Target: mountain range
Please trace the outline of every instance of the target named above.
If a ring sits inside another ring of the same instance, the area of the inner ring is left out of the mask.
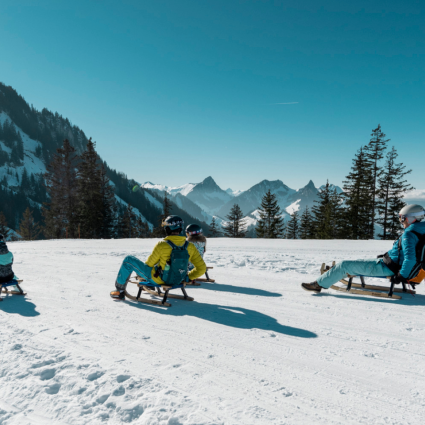
[[[48,170],[48,166],[57,148],[61,147],[65,137],[80,155],[84,150],[88,139],[82,130],[60,115],[44,109],[40,112],[28,104],[13,88],[0,83],[0,209],[5,215],[11,229],[17,230],[24,210],[29,206],[34,212],[34,219],[42,221],[41,205],[49,199],[44,184],[44,175]],[[313,205],[318,196],[318,189],[311,180],[305,187],[297,190],[290,188],[280,180],[264,180],[245,191],[220,188],[211,176],[198,183],[190,183],[177,187],[170,187],[150,182],[141,184],[110,167],[99,158],[105,168],[111,183],[114,187],[119,213],[123,213],[128,204],[132,205],[136,214],[152,228],[158,225],[158,219],[162,212],[165,192],[167,193],[172,206],[172,213],[180,215],[188,223],[196,223],[202,226],[207,232],[213,216],[220,225],[226,218],[234,204],[238,203],[252,228],[257,221],[262,198],[269,189],[275,194],[284,216]],[[141,189],[135,193],[131,190],[135,184],[139,184]]]

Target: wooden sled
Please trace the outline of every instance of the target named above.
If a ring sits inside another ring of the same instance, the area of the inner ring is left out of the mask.
[[[136,276],[136,281],[129,281],[129,283],[134,283],[139,287],[137,296],[132,296],[125,290],[125,296],[133,301],[167,307],[171,307],[171,304],[167,302],[167,298],[180,299],[193,302],[194,298],[188,296],[185,289],[186,283],[180,285],[174,286],[158,285],[155,283],[148,281],[140,276]],[[153,296],[159,297],[163,298],[161,300],[141,297],[143,292],[144,291]],[[170,294],[169,291],[175,289],[181,288],[183,295]],[[161,291],[162,288],[164,292]]]
[[[357,276],[346,275],[348,276],[348,281],[345,279],[341,279],[340,282],[347,286],[345,287],[341,287],[333,284],[330,288],[337,291],[346,292],[357,295],[369,296],[382,298],[397,299],[397,300],[402,299],[402,297],[393,293],[395,292],[399,293],[402,292],[408,292],[406,285],[403,284],[403,289],[394,288],[394,283],[392,282],[390,287],[379,286],[371,285],[366,285],[364,280],[364,276],[359,276],[361,283],[353,283],[353,278]],[[323,263],[321,267],[321,274],[323,274],[332,268]],[[335,266],[335,261],[332,263],[332,267]],[[415,284],[411,284],[413,288],[415,288]],[[409,291],[413,294],[415,294],[415,291]],[[353,288],[362,288],[360,289],[351,289]],[[382,292],[374,292],[376,291],[384,291]]]
[[[7,294],[14,295],[26,295],[28,294],[21,289],[20,284],[24,280],[13,280],[6,283],[0,284],[0,293],[2,292]],[[18,289],[18,291],[13,291],[6,288],[10,286],[16,286]],[[0,297],[0,302],[4,300]]]
[[[215,281],[215,280],[210,278],[208,274],[208,270],[210,270],[214,268],[212,267],[207,267],[207,271],[205,273],[206,278],[199,278],[195,279],[195,282],[206,282],[214,283]],[[198,283],[197,287],[198,286],[200,286],[200,283]]]

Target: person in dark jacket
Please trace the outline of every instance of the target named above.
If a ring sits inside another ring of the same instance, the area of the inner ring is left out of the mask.
[[[355,260],[349,260],[343,261],[337,264],[312,283],[302,283],[302,288],[308,291],[319,293],[323,289],[327,289],[340,280],[344,278],[347,274],[355,276],[358,275],[374,277],[391,276],[395,276],[395,283],[407,283],[408,279],[412,279],[411,273],[416,263],[416,246],[419,240],[418,236],[414,233],[425,234],[425,212],[423,207],[419,205],[414,204],[405,206],[399,213],[399,219],[405,230],[403,234],[393,245],[390,251],[377,259]]]
[[[14,274],[12,269],[13,259],[13,255],[8,249],[4,236],[0,233],[0,283],[6,283],[14,279],[17,280],[17,278]]]

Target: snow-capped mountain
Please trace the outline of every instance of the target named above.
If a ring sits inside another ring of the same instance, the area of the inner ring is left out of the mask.
[[[240,190],[232,190],[231,188],[227,188],[229,189],[226,189],[226,193],[227,193],[232,196],[235,197],[239,195],[244,191]]]

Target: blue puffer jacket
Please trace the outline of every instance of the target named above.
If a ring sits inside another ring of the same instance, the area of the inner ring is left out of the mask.
[[[416,263],[416,246],[419,240],[417,236],[411,231],[414,231],[420,234],[425,234],[425,222],[415,222],[406,228],[401,238],[401,251],[398,250],[398,239],[394,244],[392,248],[388,253],[389,257],[397,264],[401,265],[400,275],[408,279],[413,267]]]
[[[12,270],[13,259],[13,255],[8,249],[6,243],[0,241],[0,283],[4,283],[8,282],[14,278],[14,274]]]

